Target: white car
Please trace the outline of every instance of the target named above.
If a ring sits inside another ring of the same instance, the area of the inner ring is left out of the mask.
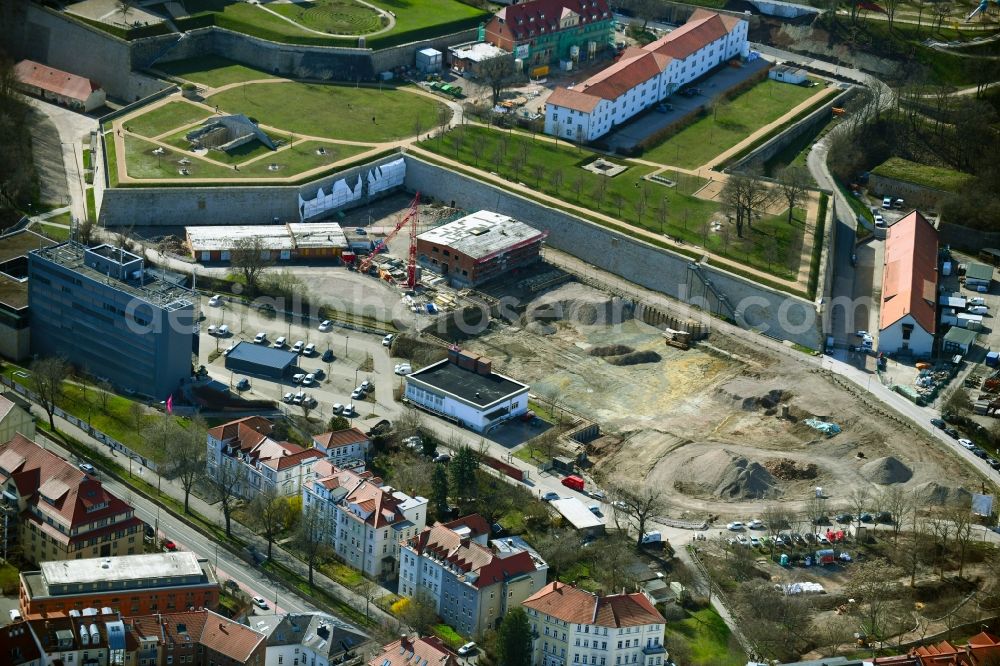
[[[223,324],[218,327],[216,331],[217,335],[221,337],[225,337],[229,335],[230,331],[228,325]]]
[[[751,536],[749,540],[751,546],[756,548],[760,546],[760,540],[755,536]]]
[[[412,369],[411,364],[406,363],[395,365],[394,372],[398,375],[407,375],[412,373]]]
[[[261,344],[266,343],[266,339],[267,337],[265,332],[259,332],[254,338],[253,342],[256,344]]]
[[[334,403],[332,406],[332,410],[334,414],[341,414],[343,410],[343,405],[339,403]]]
[[[342,416],[349,417],[354,414],[354,410],[353,403],[348,403],[343,406]]]
[[[294,343],[291,349],[292,352],[299,353],[303,351],[305,344],[303,340],[299,340]]]
[[[396,336],[392,334],[388,334],[384,336],[382,341],[382,345],[386,347],[390,347],[395,337]]]
[[[315,376],[312,372],[308,374],[306,374],[302,381],[302,384],[307,386],[311,385],[315,383]]]
[[[316,348],[315,344],[309,343],[302,349],[302,354],[306,356],[313,356],[316,352]]]
[[[23,619],[21,614],[18,609],[10,609],[9,612],[10,622],[18,622]]]
[[[292,378],[293,383],[297,384],[302,383],[306,376],[306,373],[295,373]]]
[[[727,529],[731,531],[741,531],[745,528],[744,523],[739,521],[735,521],[727,524]]]
[[[737,543],[744,546],[749,546],[750,542],[747,538],[747,537],[741,534],[736,537]]]
[[[747,525],[748,528],[754,530],[759,529],[763,529],[764,525],[763,521],[758,519],[754,519],[749,521]]]
[[[874,226],[878,228],[883,228],[886,226],[886,222],[881,214],[876,214],[873,216],[874,222]]]
[[[293,394],[290,392],[286,392],[282,398],[283,402],[288,403],[286,404],[291,404],[293,400]]]
[[[269,606],[265,599],[259,596],[254,596],[252,599],[254,605],[260,609],[264,610],[268,610]]]
[[[458,650],[458,655],[465,656],[470,654],[475,651],[476,647],[476,642],[468,642],[460,647]]]
[[[827,546],[830,542],[827,536],[823,533],[817,533],[816,536],[817,541],[822,544],[827,544]]]
[[[80,463],[78,466],[79,469],[84,472],[91,475],[95,475],[96,471],[94,467],[89,463]]]
[[[286,338],[283,336],[277,338],[273,344],[273,348],[283,348],[286,344]]]
[[[220,307],[222,303],[222,296],[217,294],[210,298],[207,304],[212,307]]]
[[[352,400],[357,400],[364,399],[366,393],[362,389],[356,388],[351,395]]]
[[[318,330],[321,332],[327,332],[331,330],[332,326],[332,322],[329,320],[325,320],[320,323]]]
[[[210,335],[216,335],[217,327],[214,325],[210,325],[207,329],[207,333]]]
[[[965,438],[961,438],[956,441],[965,448],[970,450],[975,448],[975,444],[970,440]]]
[[[366,380],[361,383],[359,387],[362,391],[371,393],[374,389],[374,385],[370,381]]]
[[[303,404],[308,407],[313,408],[317,406],[318,402],[315,397],[310,395],[306,395],[303,400]]]
[[[302,404],[306,397],[304,392],[300,391],[294,395],[292,400],[293,404],[298,405]]]

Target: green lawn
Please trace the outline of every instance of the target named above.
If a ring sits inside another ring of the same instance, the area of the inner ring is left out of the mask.
[[[327,33],[349,35],[363,35],[380,30],[384,26],[380,13],[371,8],[351,0],[315,0],[313,1],[286,3],[272,3],[269,8],[307,27]]]
[[[659,234],[663,233],[782,277],[792,279],[798,272],[802,235],[802,211],[797,212],[798,223],[789,225],[784,214],[757,221],[745,239],[738,239],[733,228],[728,234],[713,229],[710,221],[721,209],[716,202],[696,198],[691,195],[705,183],[704,179],[672,172],[661,174],[677,183],[675,188],[640,179],[656,169],[645,165],[635,165],[612,179],[580,169],[580,164],[594,157],[594,153],[567,145],[476,126],[464,126],[451,131],[443,139],[433,138],[420,143],[422,147],[445,156],[492,172],[568,202],[608,215]],[[522,154],[526,156],[523,167],[515,170],[515,163]],[[643,195],[647,205],[639,216]],[[660,210],[665,201],[666,215],[662,219]],[[536,180],[535,165],[543,167]],[[599,191],[603,182],[605,192]]]
[[[0,593],[7,595],[13,595],[17,593],[19,586],[19,570],[9,563],[5,562],[0,565]]]
[[[446,624],[440,624],[432,626],[432,632],[439,638],[454,649],[459,647],[465,643],[465,639],[456,632],[453,628]]]
[[[228,151],[216,150],[209,150],[205,157],[230,165],[241,164],[254,158],[275,152],[259,141],[252,141]],[[186,128],[159,140],[176,148],[190,158],[196,155],[190,151],[191,143],[186,137],[191,130]],[[275,141],[288,138],[275,135],[270,138]],[[238,173],[233,172],[232,177],[239,177]]]
[[[97,219],[96,204],[95,195],[93,187],[88,187],[85,192],[86,202],[86,207],[88,219],[89,220],[96,223]]]
[[[712,666],[743,666],[748,661],[736,641],[730,641],[731,632],[722,619],[715,611],[709,608],[690,614],[688,618],[677,622],[671,622],[666,625],[665,641],[668,651],[676,640],[687,642],[691,656],[691,662],[695,664],[712,664]]]
[[[971,175],[952,169],[918,163],[897,157],[892,157],[873,169],[871,173],[928,187],[953,192],[957,191],[971,179]]]
[[[203,161],[193,154],[176,151],[166,150],[164,155],[158,156],[151,152],[158,146],[150,142],[134,137],[126,136],[125,143],[128,176],[138,179],[163,178],[186,178],[232,177],[236,174],[233,169],[216,165]],[[183,166],[178,163],[179,159],[190,159],[190,164]],[[188,176],[183,176],[180,172],[181,167],[188,169]]]
[[[359,146],[350,146],[312,141],[297,142],[290,148],[274,153],[272,157],[260,159],[251,164],[240,167],[240,176],[249,177],[285,177],[291,174],[299,173],[325,165],[340,161],[369,150],[368,148]],[[280,165],[278,171],[271,171],[268,167],[273,163]],[[325,150],[325,154],[317,154],[316,150],[321,147]]]
[[[417,123],[420,131],[427,131],[438,124],[439,110],[445,106],[429,98],[389,87],[382,89],[296,82],[247,85],[221,92],[207,99],[210,104],[217,105],[228,113],[243,113],[263,124],[289,132],[326,138],[370,142],[389,141],[417,134]]]
[[[134,133],[151,138],[158,136],[172,129],[192,124],[205,119],[212,115],[209,111],[184,101],[176,100],[153,109],[137,117],[127,120],[124,124]]]
[[[668,139],[644,152],[643,159],[683,168],[694,168],[707,164],[718,155],[741,142],[751,133],[775,120],[822,89],[818,87],[808,88],[766,79],[732,100],[720,105],[714,113],[710,110],[707,115]]]
[[[157,65],[157,68],[167,73],[192,82],[212,87],[220,87],[227,84],[253,80],[277,78],[261,70],[255,69],[220,56],[211,55]]]
[[[336,582],[349,588],[353,588],[361,584],[365,577],[357,570],[345,564],[338,562],[329,562],[318,567],[316,569]]]
[[[70,229],[65,227],[57,226],[41,222],[36,225],[34,229],[52,240],[61,241],[69,240]]]
[[[103,144],[107,162],[108,174],[107,172],[109,187],[117,187],[119,180],[118,181],[117,159],[116,148],[112,134],[106,134],[103,139]]]

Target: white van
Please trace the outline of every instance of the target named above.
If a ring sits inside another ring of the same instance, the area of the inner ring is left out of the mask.
[[[980,315],[984,315],[988,314],[988,307],[984,305],[976,305],[966,309],[971,314]]]

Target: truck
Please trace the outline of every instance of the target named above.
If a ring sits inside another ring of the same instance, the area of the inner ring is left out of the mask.
[[[584,490],[585,483],[584,479],[576,475],[571,475],[564,478],[561,483],[565,486],[574,490],[581,492]]]
[[[816,564],[821,565],[834,564],[836,560],[835,551],[831,549],[823,549],[821,550],[817,550],[815,554],[815,560]]]
[[[982,328],[983,316],[974,314],[964,313],[959,313],[956,317],[958,326],[972,330],[979,330]]]

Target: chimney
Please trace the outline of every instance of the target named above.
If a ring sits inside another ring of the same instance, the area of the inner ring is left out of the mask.
[[[476,368],[476,372],[481,375],[488,376],[492,375],[492,363],[491,359],[484,357],[480,357],[477,361]]]
[[[450,345],[448,348],[448,360],[453,363],[459,364],[459,358],[461,354],[461,348],[457,345]]]

